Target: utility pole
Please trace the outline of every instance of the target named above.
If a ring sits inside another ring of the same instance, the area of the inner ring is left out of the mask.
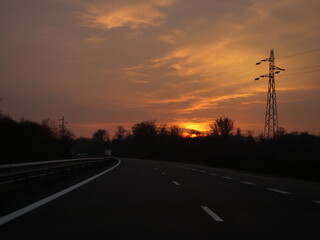
[[[60,131],[61,137],[64,137],[66,132],[66,130],[65,125],[69,123],[65,121],[64,116],[61,117],[63,118],[58,120],[62,123],[59,125],[61,129]]]
[[[267,77],[269,78],[268,89],[267,97],[266,112],[265,116],[264,137],[267,138],[271,138],[275,136],[277,134],[278,130],[278,124],[277,103],[276,95],[275,82],[275,74],[279,74],[281,70],[282,71],[286,70],[275,66],[275,62],[274,51],[271,49],[269,58],[263,59],[255,65],[259,65],[263,62],[269,62],[269,74],[266,74],[262,75],[255,79],[255,80],[259,80],[261,78]]]

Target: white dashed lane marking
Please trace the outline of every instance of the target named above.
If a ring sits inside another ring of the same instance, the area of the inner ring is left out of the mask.
[[[176,181],[173,181],[174,184],[178,186],[181,184]]]
[[[273,188],[267,188],[267,190],[279,193],[284,194],[290,194],[292,193],[281,190]]]
[[[240,181],[241,183],[249,185],[256,185],[256,184],[251,182],[245,181]]]
[[[201,206],[202,209],[210,216],[216,221],[221,222],[225,221],[221,218],[209,208],[206,206]]]
[[[223,178],[228,179],[232,179],[234,178],[224,176]]]
[[[205,206],[201,206],[202,209],[208,213],[211,217],[215,219],[216,218],[221,220],[219,221],[223,221],[222,219],[213,212],[207,207]],[[274,188],[266,188],[266,190],[267,190],[282,194],[288,194],[286,195],[292,194],[292,193],[282,190]],[[206,173],[212,176],[218,176],[218,175],[214,173],[210,173],[202,170],[199,170],[194,168],[184,167],[183,165],[183,168],[191,170],[196,171],[203,173]],[[257,185],[257,184],[252,182],[246,181],[238,181],[241,183],[249,185]],[[226,176],[222,176],[222,178],[231,180],[234,179],[234,178]],[[173,182],[174,184],[178,186],[180,185],[178,182],[174,181]],[[320,201],[315,201],[311,201],[318,204],[320,204]],[[162,173],[163,175],[167,175],[163,172]],[[215,218],[213,217],[214,215],[215,217]],[[218,221],[217,219],[216,221]]]

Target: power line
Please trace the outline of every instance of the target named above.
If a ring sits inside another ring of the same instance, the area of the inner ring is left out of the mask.
[[[310,68],[320,67],[320,65],[314,65],[312,66],[299,67],[295,68],[287,68],[287,70],[296,70]]]
[[[320,51],[320,48],[316,48],[318,49],[314,49],[298,53],[290,55],[279,57],[278,58],[278,59],[282,59],[292,57],[306,54],[318,51]]]
[[[284,77],[298,75],[309,73],[315,72],[319,72],[320,70],[319,68],[319,70],[315,70],[302,72],[295,73],[278,76],[280,77]]]
[[[316,48],[318,49],[314,49],[302,52],[297,53],[290,55],[278,57],[277,59],[282,59],[297,56],[306,54],[314,52],[320,51],[320,48]],[[244,88],[254,83],[254,81],[250,81],[242,84],[234,88],[230,91],[225,92],[224,94],[227,94],[236,90],[238,90],[242,88]],[[155,119],[160,119],[166,117],[171,116],[181,111],[181,109],[180,109],[173,111],[173,112],[162,115]],[[314,72],[320,71],[320,70],[312,70],[314,71],[309,71],[298,73],[289,74],[281,76],[282,77],[292,76],[297,75]],[[289,70],[311,68],[320,66],[320,65],[316,65],[312,66],[309,66],[297,68],[293,68]],[[253,68],[253,66],[250,66],[250,67],[241,71],[236,74],[237,75],[244,73]],[[278,72],[283,70],[283,69],[276,67],[272,71],[277,70],[273,73],[275,74],[280,73]],[[266,74],[261,76],[258,78],[269,77],[270,77],[270,75]],[[270,61],[270,58],[266,58],[268,59],[263,59],[262,62],[269,61]],[[140,116],[142,115],[140,114],[136,114]],[[261,63],[260,61],[259,65]],[[136,117],[135,115],[134,118]]]
[[[276,96],[275,81],[275,74],[279,74],[281,71],[285,71],[286,70],[276,66],[275,65],[275,61],[274,52],[271,48],[270,55],[270,57],[268,58],[263,59],[257,63],[255,65],[259,65],[263,62],[269,62],[269,73],[267,74],[262,75],[255,79],[256,80],[267,77],[269,78],[268,87],[267,99],[266,110],[265,119],[264,136],[267,138],[273,137],[277,134],[278,130],[278,123],[277,102]]]

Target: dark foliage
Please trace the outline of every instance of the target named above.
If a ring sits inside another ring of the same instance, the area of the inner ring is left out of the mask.
[[[207,136],[201,136],[194,138],[186,138],[182,137],[180,129],[176,126],[167,129],[165,125],[156,127],[155,122],[144,122],[133,125],[133,133],[120,141],[115,139],[112,142],[113,153],[117,156],[152,159],[157,159],[169,161],[182,161],[219,167],[254,171],[300,178],[320,180],[320,137],[306,133],[287,133],[283,132],[272,139],[254,138],[252,131],[248,131],[246,135],[242,135],[240,129],[237,129],[236,134],[232,135],[233,125],[233,121],[231,120],[222,127],[217,126],[218,132],[218,134],[211,134]],[[216,120],[223,120],[222,117]]]
[[[213,123],[209,125],[211,129],[211,134],[215,136],[222,136],[226,137],[232,135],[232,132],[234,128],[234,123],[230,118],[226,117],[219,117],[221,118],[217,118]]]
[[[73,156],[76,157],[86,157],[91,156],[89,157],[103,156],[105,155],[105,151],[106,149],[110,149],[110,139],[108,131],[103,129],[97,129],[93,134],[92,138],[87,138],[81,137],[75,140],[72,150]]]
[[[41,124],[34,122],[25,120],[17,121],[14,120],[8,116],[0,114],[0,156],[1,158],[0,163],[4,163],[25,162],[67,158],[70,157],[70,150],[72,142],[72,135],[68,130],[64,136],[59,135],[54,121],[44,120]]]
[[[219,118],[211,125],[212,129],[211,134],[204,136],[196,131],[189,131],[195,138],[186,138],[182,136],[182,130],[177,126],[156,125],[153,121],[140,122],[134,125],[131,133],[122,126],[118,127],[111,142],[108,132],[102,129],[98,129],[91,138],[84,138],[72,139],[72,135],[68,130],[62,137],[54,121],[44,120],[41,124],[24,120],[16,121],[8,116],[0,114],[0,149],[1,163],[8,163],[57,159],[72,157],[103,156],[106,149],[111,149],[114,156],[189,162],[219,167],[247,170],[307,179],[320,180],[320,136],[304,133],[286,133],[282,128],[274,139],[265,139],[261,136],[254,138],[252,130],[243,135],[238,128],[234,133],[233,121],[227,117]]]

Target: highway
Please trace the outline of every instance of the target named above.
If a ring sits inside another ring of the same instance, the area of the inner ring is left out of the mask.
[[[131,159],[119,159],[112,166],[54,182],[10,192],[0,196],[0,239],[160,239],[296,239],[320,239],[320,184],[282,178],[181,163]]]

